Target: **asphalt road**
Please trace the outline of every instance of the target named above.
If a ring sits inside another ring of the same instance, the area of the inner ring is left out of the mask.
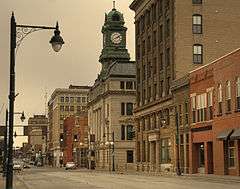
[[[22,174],[15,177],[21,182],[22,182],[25,187],[23,188],[15,188],[18,189],[72,189],[161,189],[211,189],[240,189],[240,181],[234,181],[227,179],[222,179],[199,177],[185,177],[187,176],[180,177],[172,176],[168,177],[164,176],[152,176],[134,175],[116,174],[95,172],[83,171],[65,171],[64,169],[60,169],[32,168],[34,169],[27,170]]]

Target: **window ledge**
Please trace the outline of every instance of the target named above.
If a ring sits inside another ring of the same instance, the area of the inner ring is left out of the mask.
[[[224,114],[228,114],[226,115],[233,113],[230,111],[229,111]]]

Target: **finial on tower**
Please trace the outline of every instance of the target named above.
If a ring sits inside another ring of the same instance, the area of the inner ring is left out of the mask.
[[[113,10],[115,10],[115,1],[113,1]]]

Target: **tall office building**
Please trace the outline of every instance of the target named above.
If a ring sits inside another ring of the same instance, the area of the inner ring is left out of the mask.
[[[180,112],[188,111],[188,98],[185,98],[188,91],[187,87],[182,99],[178,97],[174,98],[172,87],[176,89],[177,85],[188,86],[188,79],[186,75],[191,70],[208,63],[239,47],[240,45],[239,31],[240,25],[240,13],[238,9],[240,5],[240,1],[232,0],[224,1],[226,0],[134,0],[130,6],[131,9],[135,11],[136,41],[137,88],[137,100],[135,112],[137,122],[136,145],[136,157],[138,170],[147,171],[175,171],[177,159],[176,140],[176,126],[178,122],[180,129],[184,131],[181,136],[183,148],[183,170],[188,171],[188,132],[189,126],[188,116],[179,116]],[[176,99],[181,99],[177,103]],[[178,111],[177,120],[176,117]]]

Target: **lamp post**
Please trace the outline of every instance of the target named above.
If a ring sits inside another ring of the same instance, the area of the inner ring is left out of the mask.
[[[179,125],[178,112],[175,113],[176,127],[176,162],[177,160],[176,165],[177,163],[176,170],[176,174],[179,176],[181,176],[180,162],[179,153]]]
[[[6,185],[6,189],[12,189],[13,187],[13,140],[14,110],[14,103],[16,95],[15,94],[15,59],[16,47],[20,47],[19,46],[24,38],[29,34],[36,31],[43,30],[56,30],[54,31],[54,35],[51,39],[50,42],[52,45],[53,50],[57,52],[61,49],[61,46],[65,43],[60,35],[59,27],[58,24],[54,27],[39,26],[21,25],[17,25],[15,21],[14,13],[12,13],[10,25],[11,29],[10,30],[10,78],[9,99],[9,131],[8,152],[7,170]],[[16,32],[18,28],[20,31]]]

